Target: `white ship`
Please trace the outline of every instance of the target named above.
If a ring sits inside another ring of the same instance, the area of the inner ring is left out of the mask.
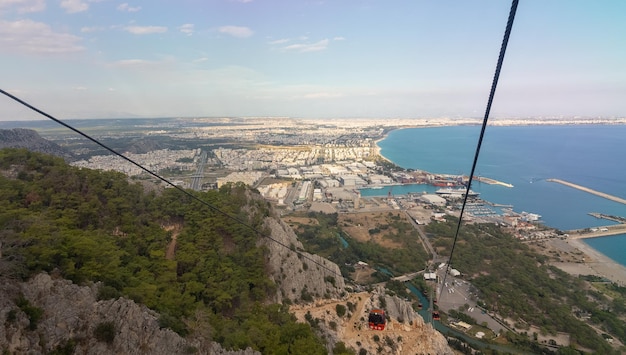
[[[466,194],[467,190],[464,188],[443,188],[438,190],[437,189],[436,194],[444,196],[453,197],[462,197]],[[480,194],[470,190],[469,189],[468,197],[476,197]]]

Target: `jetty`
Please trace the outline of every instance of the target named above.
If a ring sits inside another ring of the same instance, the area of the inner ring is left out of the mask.
[[[545,180],[549,182],[554,182],[583,191],[615,202],[626,204],[626,199],[625,199],[605,193],[591,189],[586,187],[562,180],[553,178]]]
[[[504,186],[510,188],[514,187],[513,186],[512,184],[504,182],[489,178],[480,176],[474,176],[474,180],[484,183],[494,185],[499,185]]]
[[[625,222],[626,224],[626,218],[624,217],[609,215],[604,214],[595,212],[590,212],[588,214],[599,219],[604,219],[624,224]]]
[[[618,225],[613,225],[601,227],[588,228],[576,230],[567,231],[568,237],[572,239],[582,239],[602,237],[615,235],[626,234],[626,224],[616,224]]]

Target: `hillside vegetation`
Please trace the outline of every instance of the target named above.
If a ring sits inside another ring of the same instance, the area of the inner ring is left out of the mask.
[[[267,353],[291,353],[306,354],[325,353],[325,348],[308,325],[296,322],[283,306],[267,302],[276,288],[266,273],[265,250],[257,246],[260,237],[257,233],[174,189],[164,189],[159,192],[145,192],[142,185],[129,182],[123,174],[70,167],[60,159],[24,150],[6,149],[0,151],[0,240],[2,244],[1,274],[13,278],[26,279],[42,271],[62,276],[76,283],[101,282],[99,297],[105,299],[126,296],[159,312],[161,326],[170,328],[182,335],[204,336],[219,342],[226,348],[242,349],[248,347]],[[264,218],[270,214],[269,206],[242,184],[196,195],[205,201],[261,231]],[[172,241],[172,225],[182,226],[176,240],[175,257],[171,260],[165,257],[168,244]]]

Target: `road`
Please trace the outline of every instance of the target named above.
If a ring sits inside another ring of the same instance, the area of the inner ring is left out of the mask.
[[[191,181],[190,186],[192,190],[199,191],[202,187],[201,183],[202,183],[204,169],[207,162],[208,156],[208,155],[206,151],[202,151],[200,157],[198,161],[198,166],[196,172],[191,177]]]

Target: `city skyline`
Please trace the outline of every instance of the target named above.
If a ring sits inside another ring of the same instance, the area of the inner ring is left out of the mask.
[[[197,116],[282,116],[306,118],[365,118],[482,117],[510,5],[509,1],[430,2],[424,1],[389,3],[373,1],[330,2],[318,1],[274,1],[244,0],[163,2],[95,0],[0,0],[0,55],[2,88],[59,118],[182,117]],[[626,25],[621,19],[626,3],[615,1],[596,3],[581,1],[522,1],[519,7],[492,112],[493,117],[583,116],[622,117],[626,114],[626,71],[622,63],[626,62]],[[4,97],[0,106],[0,120],[33,120],[42,118]]]

